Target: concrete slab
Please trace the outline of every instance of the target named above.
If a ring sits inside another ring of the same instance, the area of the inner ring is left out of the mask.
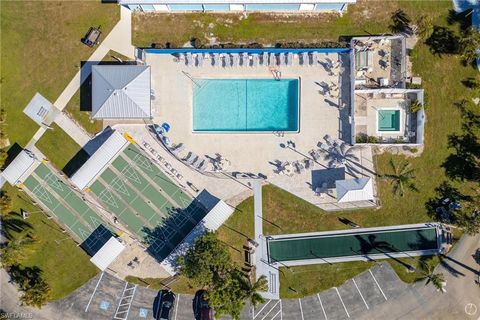
[[[302,319],[302,315],[301,310],[299,299],[284,299],[286,300],[282,300],[282,319],[285,320],[297,320]]]
[[[380,290],[376,284],[368,271],[363,273],[356,277],[355,276],[355,281],[367,304],[371,309],[375,306],[385,302],[385,300]]]
[[[363,312],[367,309],[363,301],[361,296],[355,286],[355,283],[351,280],[349,280],[337,289],[346,307],[351,318],[355,319],[355,318],[359,313]]]
[[[330,289],[321,293],[320,297],[328,319],[349,319],[344,309],[341,301],[335,289]]]
[[[137,286],[133,300],[130,309],[129,314],[127,319],[131,320],[135,319],[148,320],[154,319],[153,310],[153,305],[155,298],[157,294],[157,291],[140,287]]]
[[[303,319],[306,320],[315,320],[324,319],[324,315],[319,301],[317,296],[315,294],[314,296],[310,296],[302,299],[301,300],[303,315]]]
[[[194,319],[193,306],[193,301],[194,295],[178,294],[176,296],[176,300],[175,304],[174,311],[172,314],[172,319],[181,320],[190,320]]]
[[[390,266],[385,263],[382,263],[370,269],[382,290],[387,297],[387,299],[391,299],[401,294],[403,290],[409,287],[399,279],[397,275]]]

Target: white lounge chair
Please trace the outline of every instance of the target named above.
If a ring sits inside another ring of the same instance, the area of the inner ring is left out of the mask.
[[[186,58],[187,66],[193,66],[194,62],[193,64],[193,60],[192,53],[188,52],[186,54]]]
[[[290,66],[292,65],[293,61],[293,55],[290,51],[287,55],[287,65]]]
[[[266,52],[265,51],[262,55],[262,65],[264,66],[268,66],[268,53]]]
[[[313,65],[317,65],[317,64],[319,60],[318,52],[317,51],[313,51],[315,52],[312,52],[312,63]]]
[[[256,66],[254,67],[258,66],[259,60],[259,55],[257,54],[253,54],[252,57],[253,57],[252,62],[252,66]]]
[[[239,55],[236,53],[232,53],[232,65],[233,67],[237,67],[239,63]]]
[[[285,66],[285,53],[281,52],[279,55],[279,65],[281,66]]]
[[[270,53],[269,62],[271,63],[268,65],[272,66],[276,66],[277,63],[275,54],[274,53]]]
[[[218,53],[214,53],[213,56],[213,65],[219,67],[217,66],[221,66],[220,59],[220,55]]]
[[[197,56],[197,67],[202,67],[203,65],[204,56],[203,53],[199,53]]]
[[[302,52],[301,55],[302,55],[301,64],[304,66],[308,65],[308,53],[306,52]]]
[[[249,58],[249,57],[248,53],[244,52],[243,54],[242,52],[242,66],[248,66],[250,61]]]
[[[224,59],[224,66],[226,67],[230,67],[231,65],[231,61],[230,56],[229,54],[225,54]]]

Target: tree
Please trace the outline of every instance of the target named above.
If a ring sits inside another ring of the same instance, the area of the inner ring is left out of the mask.
[[[419,37],[423,39],[427,39],[433,32],[433,20],[431,16],[427,15],[422,15],[417,21],[417,28],[416,33]]]
[[[407,14],[403,11],[403,10],[399,9],[392,13],[391,17],[391,21],[392,21],[389,27],[392,33],[403,33],[407,35],[412,35],[413,31],[410,25],[411,20]]]
[[[210,306],[215,310],[216,317],[219,318],[223,315],[229,315],[234,319],[239,319],[242,310],[245,304],[245,291],[242,285],[242,280],[245,276],[238,270],[234,268],[221,283],[217,284],[215,288],[207,291],[206,296]]]
[[[415,99],[410,103],[409,110],[411,113],[415,113],[420,110],[423,109],[424,106],[417,100]]]
[[[435,273],[433,267],[428,267],[428,269],[424,274],[424,279],[427,279],[425,285],[431,284],[439,291],[443,293],[446,292],[445,285],[446,287],[446,282],[442,273]]]
[[[0,168],[3,167],[4,164],[8,157],[8,153],[6,148],[0,148]]]
[[[480,57],[478,51],[480,47],[480,34],[477,30],[472,27],[471,26],[460,40],[460,49],[462,61],[466,64],[471,64],[475,62]]]
[[[248,277],[244,276],[241,279],[241,283],[246,299],[250,300],[251,304],[255,307],[259,304],[266,302],[259,293],[259,291],[268,291],[268,283],[266,275],[262,275],[254,284]]]
[[[404,195],[406,187],[407,188],[412,191],[418,191],[413,181],[415,177],[414,170],[411,166],[411,164],[407,162],[400,166],[397,166],[394,162],[391,158],[389,163],[393,173],[383,175],[383,177],[391,182],[393,186],[393,191],[394,195],[399,194],[402,198]]]
[[[12,281],[18,285],[23,294],[20,298],[21,303],[25,305],[35,306],[35,307],[39,308],[47,303],[51,296],[51,290],[49,285],[42,277],[42,271],[37,267],[22,267],[17,264],[10,267],[9,271]]]
[[[229,251],[223,243],[216,237],[215,233],[207,233],[197,239],[194,246],[189,249],[186,254],[178,259],[178,264],[180,268],[180,273],[191,279],[197,284],[203,287],[213,287],[224,280],[232,269],[232,263]]]
[[[0,249],[1,257],[1,263],[3,267],[8,268],[22,261],[27,257],[29,252],[33,251],[32,245],[38,241],[29,235],[17,239],[8,241],[8,243],[4,247]]]

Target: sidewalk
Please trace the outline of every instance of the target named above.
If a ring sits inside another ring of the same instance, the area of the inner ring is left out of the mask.
[[[56,116],[55,122],[67,133],[68,133],[71,138],[81,146],[85,146],[91,138],[86,131],[70,118],[63,112]]]

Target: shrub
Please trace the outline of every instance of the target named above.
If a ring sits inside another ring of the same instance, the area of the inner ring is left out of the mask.
[[[362,133],[361,134],[357,134],[356,137],[356,143],[366,143],[367,141],[367,135]]]
[[[379,138],[375,136],[368,136],[368,140],[367,138],[368,143],[372,143],[375,144],[379,143]]]

